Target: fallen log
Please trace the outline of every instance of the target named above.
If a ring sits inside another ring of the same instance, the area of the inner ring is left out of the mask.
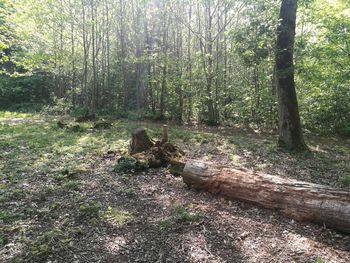
[[[224,167],[220,167],[199,161],[191,160],[186,163],[182,176],[184,181],[187,185],[196,189],[204,190],[232,198],[250,202],[263,207],[279,211],[286,216],[301,221],[308,221],[313,222],[348,233],[350,233],[350,192],[336,189],[330,187],[289,179],[279,177],[266,174],[255,173]]]

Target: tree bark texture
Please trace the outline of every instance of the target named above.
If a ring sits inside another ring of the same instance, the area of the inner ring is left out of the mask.
[[[294,150],[305,150],[306,148],[303,138],[300,121],[297,98],[295,87],[293,55],[295,32],[296,22],[297,0],[282,0],[280,12],[280,18],[281,22],[278,28],[276,51],[276,62],[277,84],[277,88],[279,107],[279,144],[280,146]]]
[[[350,192],[335,189],[330,187],[264,174],[259,174],[230,168],[220,167],[211,164],[198,161],[191,160],[186,163],[183,174],[183,180],[187,185],[197,189],[205,190],[214,193],[223,195],[232,198],[250,202],[263,207],[279,211],[286,216],[301,221],[308,221],[326,225],[328,227],[333,228],[350,234]]]
[[[130,154],[133,154],[142,152],[150,149],[154,144],[150,138],[149,138],[145,129],[143,128],[136,128],[132,133],[132,139],[130,147]]]

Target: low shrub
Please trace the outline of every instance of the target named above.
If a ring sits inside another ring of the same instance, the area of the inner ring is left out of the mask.
[[[116,172],[123,173],[138,172],[147,170],[148,168],[149,167],[147,162],[138,160],[136,158],[129,156],[127,157],[125,157],[119,160],[117,164],[114,168],[115,173]]]

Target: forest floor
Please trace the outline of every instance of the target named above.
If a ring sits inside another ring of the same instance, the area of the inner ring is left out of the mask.
[[[127,152],[131,129],[141,126],[146,127],[152,137],[161,137],[161,125],[141,122],[114,121],[111,129],[95,130],[90,128],[93,123],[82,123],[80,131],[75,132],[57,127],[56,120],[37,116],[4,113],[0,115],[0,262],[182,262],[329,262],[350,263],[350,237],[314,224],[297,222],[272,211],[258,208],[252,205],[188,189],[180,178],[173,177],[166,168],[137,173],[123,174],[114,171],[118,158]],[[311,151],[302,155],[278,151],[275,145],[276,136],[231,128],[172,127],[170,131],[170,140],[185,150],[187,158],[196,158],[246,169],[265,172],[345,189],[349,189],[350,163],[350,140],[337,138],[306,137]]]

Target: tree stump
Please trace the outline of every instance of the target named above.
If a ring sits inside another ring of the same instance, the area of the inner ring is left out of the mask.
[[[166,124],[163,128],[163,136],[162,140],[153,141],[147,134],[146,130],[143,128],[138,128],[132,131],[132,137],[129,150],[129,155],[131,156],[121,157],[118,161],[118,165],[123,166],[123,161],[129,161],[130,163],[130,158],[135,160],[135,164],[141,163],[147,165],[147,168],[157,168],[170,166],[170,170],[173,175],[177,176],[181,176],[185,164],[182,160],[185,154],[179,147],[168,142],[168,130]]]
[[[132,138],[130,146],[130,153],[131,155],[149,150],[154,144],[154,142],[149,138],[145,129],[143,128],[136,128],[132,133]]]
[[[160,142],[164,143],[168,142],[168,127],[167,125],[163,125],[163,134],[162,141]]]

